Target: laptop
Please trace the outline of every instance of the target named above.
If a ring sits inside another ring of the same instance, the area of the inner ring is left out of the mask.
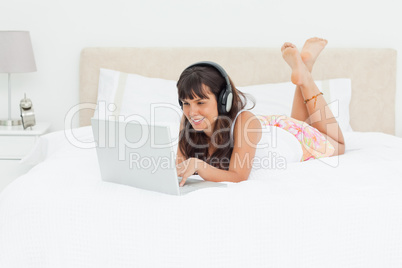
[[[106,120],[94,118],[91,119],[93,133],[96,144],[96,148],[102,181],[117,183],[153,191],[174,195],[181,195],[204,188],[215,187],[226,187],[227,185],[223,183],[212,182],[203,180],[200,176],[196,175],[190,176],[181,188],[179,184],[182,178],[177,176],[176,165],[175,161],[176,157],[175,147],[174,143],[171,139],[169,126],[165,125],[152,125],[142,124],[132,121],[131,122]]]

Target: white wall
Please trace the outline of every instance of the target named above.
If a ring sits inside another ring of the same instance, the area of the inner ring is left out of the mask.
[[[64,116],[71,107],[78,103],[78,87],[79,55],[82,48],[92,46],[251,46],[280,47],[284,41],[290,41],[301,47],[306,38],[314,36],[324,37],[329,40],[328,47],[348,47],[393,48],[402,51],[402,31],[399,27],[402,23],[397,1],[385,0],[376,2],[343,0],[334,1],[312,0],[275,0],[269,1],[249,0],[245,1],[213,0],[173,0],[169,1],[159,0],[80,0],[63,1],[59,0],[2,0],[0,22],[0,30],[30,30],[38,71],[34,73],[16,74],[12,77],[13,117],[19,117],[18,104],[25,91],[34,104],[37,121],[52,121],[52,131],[64,128]],[[402,68],[398,69],[397,97],[397,135],[402,137]],[[0,117],[7,117],[7,74],[0,74]],[[398,54],[398,66],[402,57]]]

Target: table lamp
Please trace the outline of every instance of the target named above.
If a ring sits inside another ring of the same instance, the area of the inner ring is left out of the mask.
[[[29,31],[0,31],[0,73],[8,73],[8,119],[4,120],[0,120],[0,125],[7,126],[21,125],[21,120],[11,118],[11,73],[19,73],[32,72],[36,71],[36,66]]]

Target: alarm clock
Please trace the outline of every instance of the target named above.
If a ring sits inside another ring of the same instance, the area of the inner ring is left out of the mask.
[[[31,100],[26,98],[26,94],[24,94],[24,100],[23,98],[20,102],[20,108],[22,123],[24,129],[34,126],[36,124],[34,112],[32,102]]]

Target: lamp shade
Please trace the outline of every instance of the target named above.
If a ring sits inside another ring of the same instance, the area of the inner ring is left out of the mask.
[[[36,67],[30,35],[28,31],[0,31],[0,73],[17,73],[32,72],[36,71]]]

